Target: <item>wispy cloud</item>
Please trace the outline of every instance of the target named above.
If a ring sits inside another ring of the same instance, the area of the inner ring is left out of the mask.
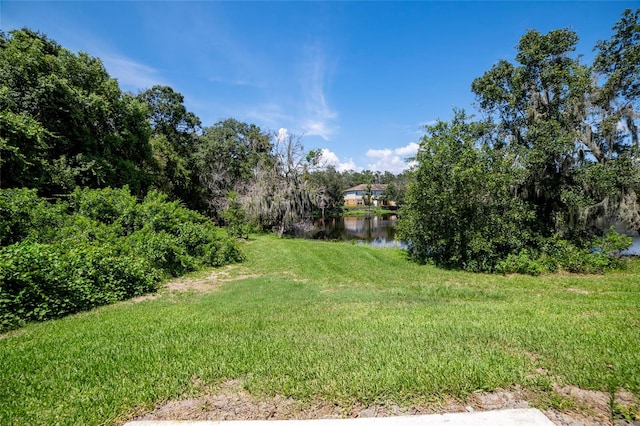
[[[420,122],[419,125],[421,131],[421,133],[425,126],[432,126],[438,123],[438,120],[434,120],[431,120]]]
[[[245,114],[247,118],[258,122],[262,125],[274,129],[280,127],[284,123],[288,123],[292,121],[292,117],[283,111],[281,106],[277,103],[272,102],[254,106],[247,110]]]
[[[117,78],[120,86],[124,89],[134,91],[143,90],[158,84],[166,84],[156,69],[124,57],[112,55],[102,55],[101,58],[106,68],[111,76]]]
[[[325,55],[318,46],[308,46],[305,53],[305,59],[300,68],[301,72],[301,83],[304,99],[304,115],[301,119],[302,129],[305,134],[311,136],[319,136],[326,140],[330,139],[337,129],[335,122],[338,114],[330,107],[325,94],[325,85],[329,77],[329,70]]]
[[[209,81],[215,83],[232,86],[243,86],[257,88],[264,88],[264,84],[260,82],[253,81],[242,79],[226,79],[222,77],[217,76],[209,77]]]

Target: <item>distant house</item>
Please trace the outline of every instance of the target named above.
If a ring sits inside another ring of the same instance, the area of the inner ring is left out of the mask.
[[[346,189],[344,192],[344,207],[352,207],[365,206],[365,197],[367,194],[367,189],[369,185],[365,184],[361,184],[354,187]],[[386,184],[370,184],[371,198],[371,205],[376,206],[396,206],[395,202],[391,200],[385,200],[381,198],[388,185]]]

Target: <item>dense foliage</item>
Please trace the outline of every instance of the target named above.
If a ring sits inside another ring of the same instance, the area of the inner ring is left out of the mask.
[[[204,193],[199,182],[199,177],[196,166],[195,151],[200,145],[201,126],[200,119],[185,108],[183,96],[167,86],[155,86],[138,94],[137,99],[147,107],[146,117],[151,128],[151,137],[149,141],[152,153],[151,172],[153,179],[152,187],[165,193],[173,200],[181,200],[189,207],[200,211],[204,211],[206,204]]]
[[[479,149],[477,143],[492,138],[491,126],[486,123],[468,122],[464,112],[457,112],[451,123],[441,121],[427,128],[427,136],[423,139],[417,159],[420,165],[414,172],[414,181],[409,187],[401,228],[402,238],[411,243],[408,249],[410,256],[420,260],[423,255],[442,265],[463,265],[466,269],[489,270],[506,253],[516,252],[525,247],[533,239],[529,227],[522,225],[534,222],[534,212],[519,198],[511,196],[509,189],[511,184],[520,178],[511,167],[512,157],[485,144]]]
[[[311,157],[306,157],[300,136],[267,132],[254,125],[229,118],[204,127],[199,118],[184,106],[184,96],[167,86],[152,86],[135,95],[121,91],[115,78],[110,77],[101,60],[82,52],[74,54],[44,35],[27,29],[0,32],[0,331],[29,321],[57,317],[154,290],[163,276],[177,276],[205,265],[221,265],[242,259],[237,247],[214,223],[227,226],[230,236],[246,238],[251,230],[275,230],[282,235],[311,220],[313,208],[341,205],[343,189],[375,178],[373,173],[338,172],[318,167],[311,173]]]
[[[179,275],[205,265],[217,266],[242,260],[242,256],[235,243],[205,217],[183,207],[177,202],[167,202],[167,196],[152,190],[141,203],[125,189],[77,189],[63,200],[52,203],[37,196],[35,190],[21,189],[0,189],[0,330],[15,327],[26,321],[54,318],[155,290],[162,277]]]
[[[101,61],[84,53],[74,54],[43,35],[25,29],[13,31],[8,35],[0,32],[0,181],[3,187],[23,187],[36,188],[42,196],[66,193],[80,186],[95,187],[119,187],[127,183],[135,193],[143,193],[152,181],[148,171],[151,152],[149,141],[149,127],[145,115],[145,107],[131,95],[121,92],[116,81],[108,75]]]
[[[621,223],[631,230],[640,229],[640,151],[638,130],[640,91],[640,10],[627,10],[614,28],[615,33],[611,40],[597,43],[598,53],[592,66],[582,65],[579,58],[571,56],[579,38],[571,30],[556,30],[544,35],[532,29],[522,37],[517,47],[516,65],[502,60],[473,83],[472,87],[486,120],[473,122],[459,111],[451,122],[427,126],[416,160],[415,180],[409,188],[401,235],[409,244],[409,255],[412,259],[473,270],[534,273],[561,268],[573,271],[599,271],[617,264],[615,253],[631,244],[629,239],[607,231],[610,225]]]
[[[136,96],[121,91],[116,80],[109,76],[100,60],[85,53],[74,54],[43,35],[26,29],[0,33],[0,188],[36,188],[39,195],[55,197],[66,194],[79,187],[103,188],[128,186],[138,196],[144,196],[151,188],[167,194],[170,200],[180,200],[188,207],[206,214],[222,225],[230,224],[230,209],[243,208],[245,225],[259,229],[276,229],[281,233],[288,233],[297,222],[310,219],[312,210],[341,207],[344,189],[363,183],[395,183],[389,196],[401,200],[406,182],[390,173],[339,171],[317,163],[319,150],[306,154],[299,136],[266,131],[255,125],[228,118],[204,127],[199,118],[185,107],[183,96],[168,86],[157,85],[140,91]]]

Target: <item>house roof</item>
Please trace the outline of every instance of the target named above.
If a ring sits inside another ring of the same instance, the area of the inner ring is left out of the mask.
[[[361,184],[344,190],[344,192],[355,191],[363,191],[367,190],[367,184]],[[383,191],[387,188],[388,184],[371,184],[370,187],[372,191],[374,190],[378,190]]]

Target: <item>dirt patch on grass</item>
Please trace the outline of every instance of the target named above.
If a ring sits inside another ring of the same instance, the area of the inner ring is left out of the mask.
[[[206,293],[218,290],[223,283],[250,278],[256,278],[261,275],[255,274],[233,274],[234,265],[230,265],[222,269],[213,270],[209,275],[202,277],[181,277],[168,282],[161,287],[156,293],[150,293],[132,298],[125,301],[127,303],[138,303],[159,298],[164,293],[171,293],[190,292]]]
[[[155,408],[152,412],[139,416],[133,420],[206,420],[210,421],[233,420],[275,420],[380,417],[442,413],[482,411],[504,409],[528,408],[539,405],[544,398],[521,389],[476,393],[471,395],[464,401],[449,399],[403,407],[394,404],[365,406],[357,404],[347,407],[325,401],[303,402],[281,395],[260,398],[248,392],[242,385],[241,380],[229,380],[214,389],[203,387],[203,395],[198,397],[167,402]],[[587,391],[574,387],[555,387],[553,392],[573,402],[562,408],[556,407],[542,409],[546,416],[559,426],[579,426],[612,425],[609,404],[608,394],[601,392]],[[639,401],[630,393],[620,393],[617,397],[622,405],[631,406]],[[615,424],[626,424],[621,420]]]
[[[255,278],[260,276],[256,274],[234,274],[233,272],[235,268],[232,265],[227,267],[213,270],[208,276],[195,278],[191,277],[185,277],[168,282],[164,287],[166,290],[176,292],[192,291],[199,292],[209,292],[217,290],[221,284],[232,281],[236,281],[249,278]]]
[[[582,425],[586,426],[639,424],[630,419],[625,419],[622,412],[635,418],[639,401],[633,394],[625,391],[620,391],[616,393],[612,402],[610,393],[605,392],[581,389],[575,386],[566,386],[553,385],[553,392],[562,399],[557,402],[561,407],[544,411],[548,418],[558,425]],[[611,407],[613,402],[615,412],[612,416]]]

